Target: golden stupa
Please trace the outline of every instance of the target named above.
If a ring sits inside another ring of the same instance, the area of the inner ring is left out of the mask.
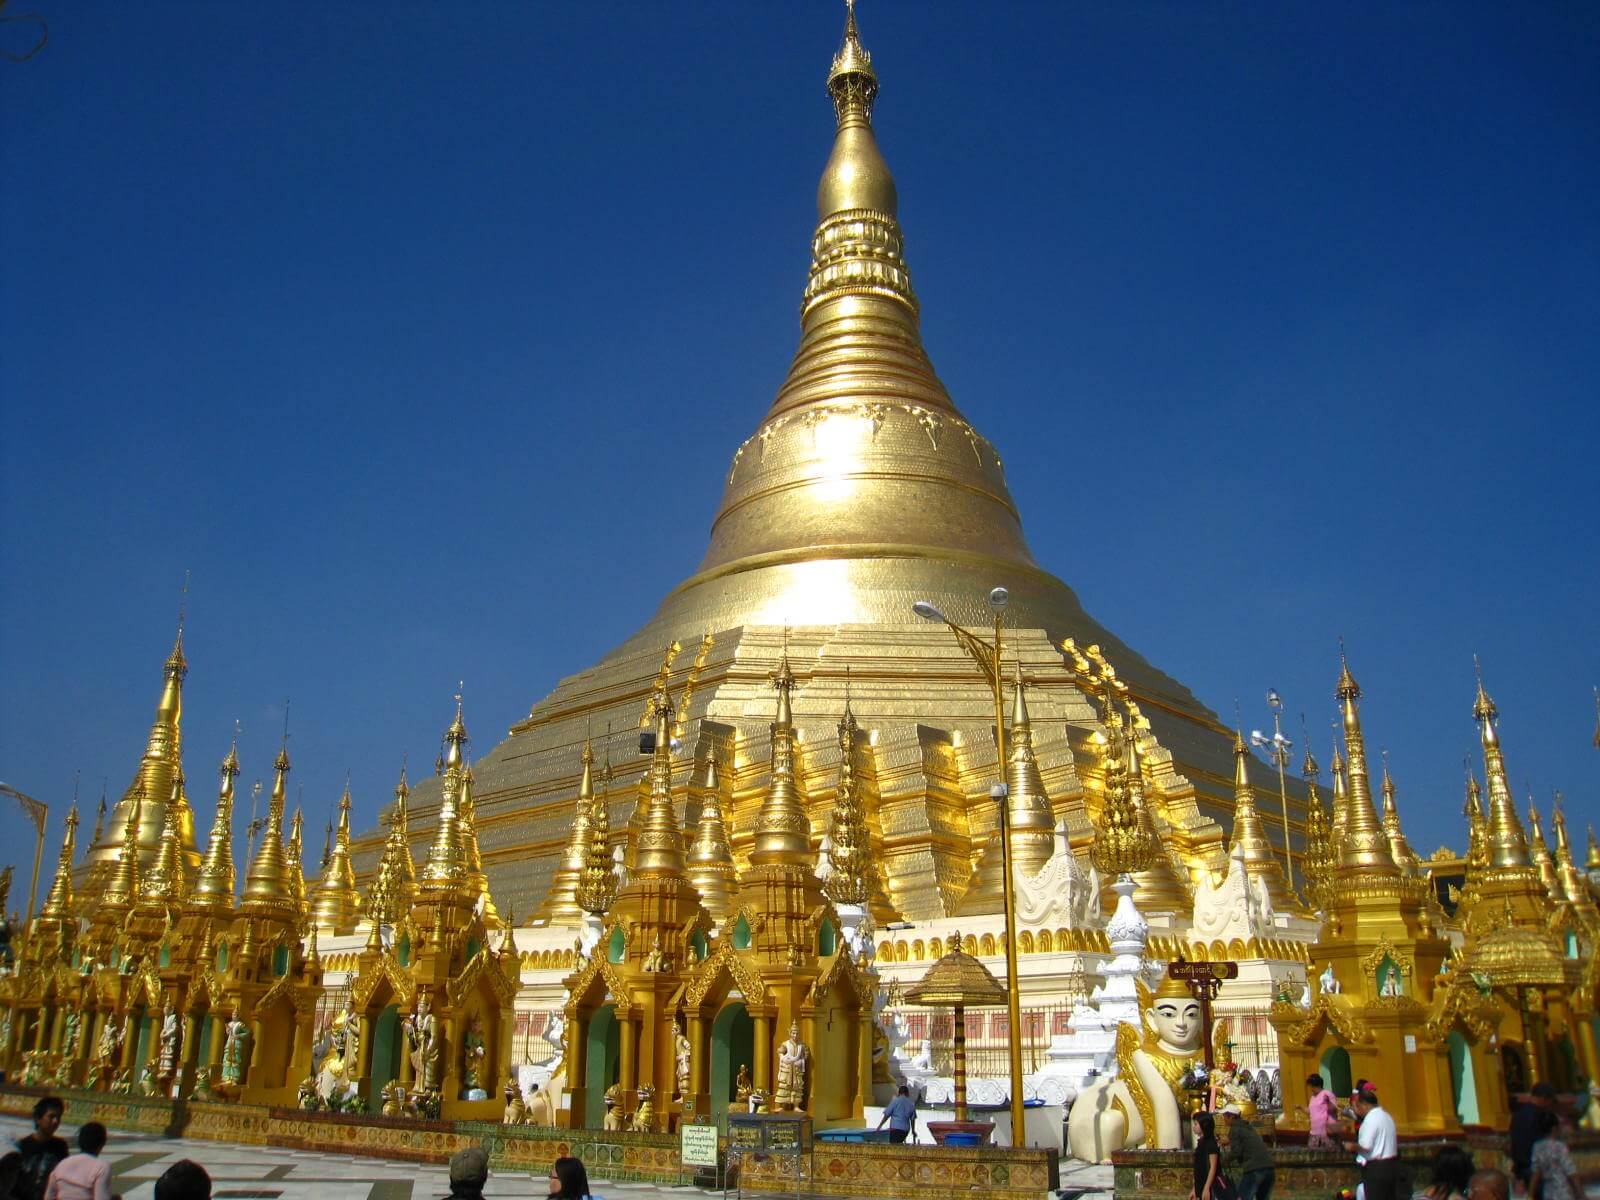
[[[1098,706],[1063,659],[1065,639],[1110,665],[1150,723],[1145,754],[1160,832],[1193,874],[1220,865],[1234,801],[1233,736],[1189,690],[1148,662],[1088,614],[1068,585],[1034,561],[995,445],[963,418],[923,347],[892,177],[870,123],[879,82],[852,15],[826,81],[836,115],[834,141],[818,189],[810,271],[802,293],[800,346],[765,416],[734,452],[704,558],[637,633],[590,668],[563,680],[473,768],[483,866],[495,894],[532,914],[563,869],[561,911],[571,912],[570,829],[591,730],[616,729],[613,831],[645,809],[647,761],[629,747],[658,685],[675,696],[673,790],[699,787],[714,756],[727,797],[724,815],[737,863],[749,861],[755,816],[770,767],[768,683],[787,645],[800,743],[796,774],[816,846],[828,826],[840,753],[835,732],[849,677],[852,712],[869,739],[879,798],[869,819],[881,829],[889,900],[907,920],[954,914],[972,883],[996,822],[993,694],[948,630],[912,615],[913,602],[929,600],[957,623],[988,627],[990,589],[1007,588],[1005,675],[1026,680],[1034,759],[1056,817],[1093,818],[1099,806],[1082,773],[1094,770]],[[438,822],[439,789],[426,782],[410,798],[411,835],[419,846]],[[358,875],[370,879],[385,837],[373,828],[351,842]],[[1283,823],[1264,820],[1266,837],[1281,848]],[[1303,784],[1291,796],[1297,840]]]

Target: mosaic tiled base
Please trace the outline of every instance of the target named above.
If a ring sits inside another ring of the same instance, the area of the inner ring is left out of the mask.
[[[674,1186],[690,1177],[680,1170],[677,1138],[666,1134],[626,1134],[589,1130],[512,1128],[497,1124],[315,1114],[239,1104],[173,1101],[58,1090],[69,1106],[69,1121],[98,1120],[115,1130],[414,1162],[441,1163],[466,1145],[484,1146],[495,1169],[543,1177],[556,1157],[571,1155],[581,1158],[594,1176]],[[953,1200],[974,1194],[1036,1200],[1058,1185],[1058,1162],[1054,1151],[984,1148],[966,1149],[818,1142],[806,1167],[816,1195],[901,1197],[916,1192],[921,1200]],[[793,1178],[780,1176],[773,1162],[747,1159],[743,1171],[744,1192],[792,1191]],[[0,1088],[0,1113],[24,1118],[42,1090]]]

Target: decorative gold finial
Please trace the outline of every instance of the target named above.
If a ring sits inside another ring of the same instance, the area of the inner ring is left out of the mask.
[[[463,766],[467,733],[464,723],[461,694],[458,690],[455,716],[443,738],[444,748],[435,766],[442,781],[440,807],[435,838],[420,876],[419,887],[423,894],[454,895],[459,899],[465,899],[469,886],[469,872],[461,825],[461,804],[464,775]]]
[[[1235,763],[1235,799],[1230,844],[1230,855],[1236,848],[1242,856],[1247,875],[1261,879],[1266,885],[1275,908],[1287,908],[1295,901],[1284,878],[1282,866],[1273,851],[1257,808],[1253,788],[1249,778],[1248,767],[1251,755],[1242,735],[1242,728],[1237,728],[1233,752]]]
[[[858,121],[864,124],[870,124],[872,109],[878,90],[877,76],[872,66],[871,54],[860,43],[854,0],[847,0],[847,17],[843,41],[840,50],[834,55],[827,82],[841,128],[849,121]]]
[[[701,796],[701,808],[695,831],[695,836],[687,857],[686,876],[698,893],[702,904],[715,922],[720,923],[732,913],[738,881],[721,805],[720,781],[717,766],[717,748],[713,744],[707,757]]]
[[[1091,859],[1102,875],[1117,877],[1142,871],[1153,861],[1158,849],[1149,836],[1148,825],[1133,802],[1120,716],[1111,709],[1109,687],[1106,694],[1106,712],[1102,718],[1106,727],[1105,741],[1100,745],[1103,779],[1103,802],[1091,850]]]
[[[1382,764],[1382,775],[1381,792],[1383,799],[1383,810],[1382,823],[1390,844],[1391,855],[1397,865],[1406,873],[1415,873],[1418,866],[1418,857],[1411,848],[1403,832],[1396,800],[1396,787],[1389,771],[1389,753],[1386,748],[1381,750]]]
[[[284,845],[284,822],[287,799],[286,783],[291,764],[287,751],[288,731],[288,704],[286,700],[283,742],[274,764],[274,779],[269,799],[269,808],[261,842],[247,873],[241,910],[255,915],[291,918],[295,904],[288,881],[288,860]]]
[[[663,686],[652,698],[651,704],[655,726],[655,741],[648,777],[649,793],[633,850],[633,873],[636,878],[663,878],[681,876],[685,868],[683,834],[677,818],[672,792],[672,750],[671,723],[674,710],[670,695]]]
[[[190,907],[196,909],[231,909],[234,901],[235,867],[232,852],[232,813],[235,796],[235,781],[240,772],[237,750],[239,727],[236,721],[234,740],[220,767],[220,779],[216,811],[205,854],[190,897]]]
[[[74,852],[76,831],[79,823],[78,807],[74,802],[66,818],[64,835],[56,872],[45,901],[39,912],[39,920],[44,921],[64,921],[70,919],[73,900],[72,879],[72,861]]]
[[[352,932],[360,905],[353,866],[350,860],[350,815],[352,807],[349,774],[339,801],[337,825],[321,876],[316,886],[311,918],[317,926],[331,934]]]
[[[610,810],[610,786],[613,776],[608,743],[604,764],[600,770],[601,791],[592,808],[589,825],[589,845],[582,879],[578,892],[578,902],[585,912],[602,916],[609,908],[616,894],[617,880],[612,868],[612,852],[609,844]]]
[[[1473,712],[1480,726],[1480,734],[1485,764],[1489,803],[1487,826],[1489,870],[1495,874],[1532,872],[1532,864],[1525,832],[1516,811],[1507,776],[1496,724],[1498,710],[1486,690],[1479,660],[1474,656],[1477,687]]]
[[[592,741],[592,733],[587,733],[581,754],[581,767],[573,821],[563,855],[541,909],[544,915],[553,920],[577,917],[584,911],[578,900],[588,859],[593,810],[595,806],[594,777],[595,756]]]
[[[829,857],[832,870],[824,885],[824,892],[837,904],[864,906],[868,902],[870,891],[871,850],[866,816],[856,777],[856,758],[859,735],[859,727],[848,700],[837,728],[840,759],[831,827]]]
[[[1352,872],[1361,877],[1394,875],[1400,872],[1394,861],[1387,836],[1379,822],[1372,802],[1364,738],[1357,707],[1361,691],[1350,669],[1341,644],[1341,670],[1335,697],[1341,702],[1343,735],[1348,759],[1349,785],[1341,860],[1341,874]]]
[[[785,864],[810,867],[810,824],[801,802],[796,782],[794,765],[795,745],[791,695],[796,684],[785,649],[772,682],[778,694],[775,718],[770,727],[772,760],[769,785],[754,825],[755,840],[750,862],[757,865]]]

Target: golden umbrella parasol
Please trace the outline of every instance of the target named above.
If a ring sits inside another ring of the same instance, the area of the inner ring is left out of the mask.
[[[998,1006],[1007,1003],[1006,989],[980,961],[961,950],[961,934],[953,930],[950,936],[951,950],[933,964],[923,978],[905,993],[905,1003],[927,1007],[954,1007],[954,1055],[955,1121],[967,1122],[964,1008]]]

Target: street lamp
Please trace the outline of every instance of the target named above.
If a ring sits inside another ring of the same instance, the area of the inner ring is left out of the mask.
[[[1280,787],[1286,873],[1286,881],[1290,890],[1294,889],[1293,864],[1286,787],[1286,769],[1293,743],[1281,731],[1281,713],[1284,707],[1283,701],[1275,689],[1268,689],[1267,702],[1273,714],[1274,732],[1269,738],[1259,730],[1253,730],[1251,736],[1252,745],[1263,748],[1276,765]]]
[[[1002,662],[1003,644],[1003,613],[1009,601],[1009,593],[1003,586],[990,590],[987,601],[993,615],[993,641],[988,641],[951,621],[938,607],[928,600],[917,600],[912,606],[913,613],[922,619],[942,622],[977,665],[992,688],[995,711],[995,739],[999,782],[991,787],[990,794],[997,802],[1003,861],[1004,932],[1008,970],[1007,1005],[1009,1036],[1010,1102],[1013,1146],[1025,1146],[1019,964],[1014,911],[1015,907],[1005,741]]]

